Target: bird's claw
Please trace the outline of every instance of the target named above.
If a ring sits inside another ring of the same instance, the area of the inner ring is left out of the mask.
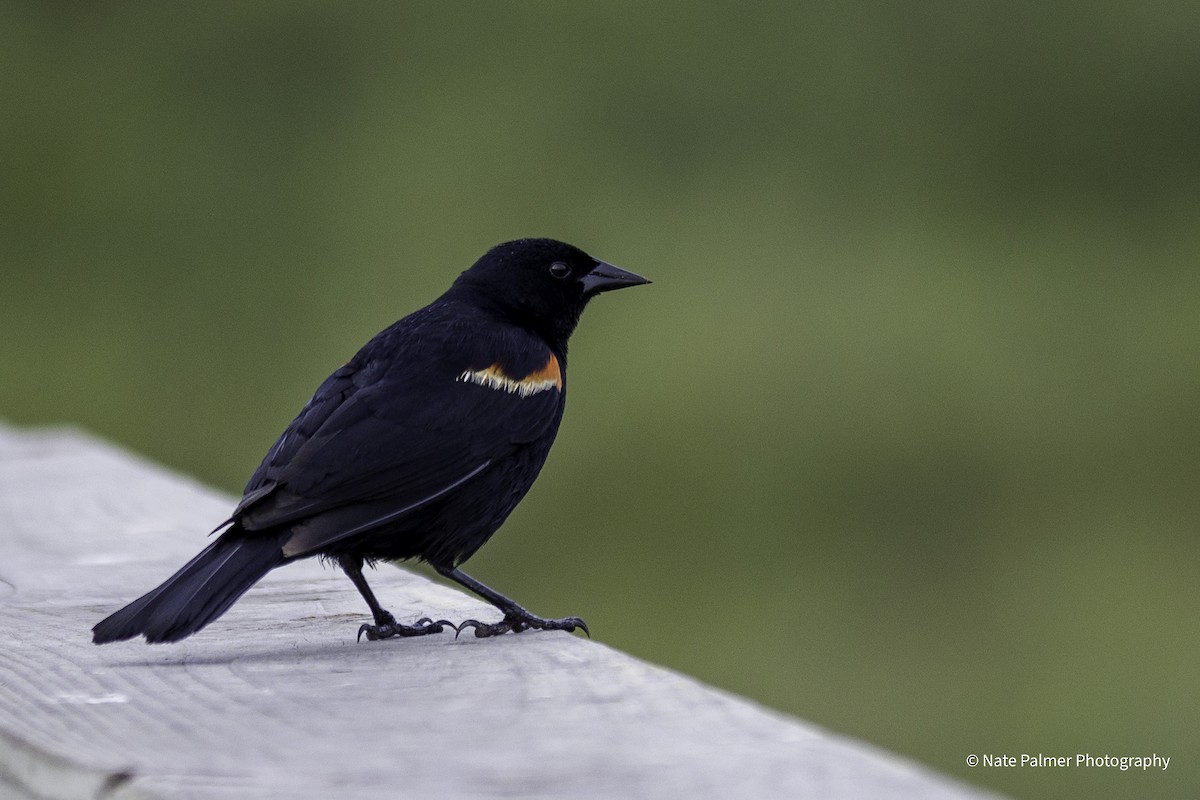
[[[445,619],[436,621],[424,616],[411,626],[401,624],[394,621],[385,621],[377,625],[363,624],[359,629],[357,638],[359,642],[364,634],[369,641],[373,641],[395,637],[410,637],[441,633],[448,627],[454,629],[457,637],[458,627]]]
[[[570,632],[580,629],[590,638],[590,632],[585,622],[580,617],[570,617],[559,619],[544,619],[539,617],[508,614],[498,623],[485,623],[472,619],[465,620],[457,626],[455,639],[467,628],[473,629],[475,638],[486,638],[510,632],[517,633],[530,629],[543,630],[559,630]]]

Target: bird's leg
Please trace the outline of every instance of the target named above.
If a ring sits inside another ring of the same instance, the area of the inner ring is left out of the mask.
[[[531,613],[509,598],[490,588],[458,569],[449,567],[435,567],[440,574],[456,582],[497,607],[505,616],[500,622],[489,624],[470,619],[463,622],[456,627],[459,633],[466,627],[473,628],[475,636],[480,638],[494,636],[511,631],[517,633],[527,629],[576,631],[577,627],[590,636],[586,623],[580,617],[570,617],[559,619],[544,619]]]
[[[445,620],[434,621],[427,617],[419,619],[412,627],[397,623],[393,615],[381,606],[367,583],[362,571],[363,558],[354,556],[344,556],[339,559],[340,565],[369,606],[375,621],[374,625],[362,624],[357,635],[360,640],[364,633],[369,640],[378,640],[395,636],[408,637],[439,633],[447,626],[455,629],[457,634],[457,627]]]

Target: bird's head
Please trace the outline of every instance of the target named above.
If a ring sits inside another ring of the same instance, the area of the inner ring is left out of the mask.
[[[594,258],[576,247],[553,239],[531,238],[511,241],[492,248],[457,279],[451,291],[461,296],[469,296],[472,301],[538,333],[550,343],[564,349],[588,301],[600,293],[651,282],[645,278]]]

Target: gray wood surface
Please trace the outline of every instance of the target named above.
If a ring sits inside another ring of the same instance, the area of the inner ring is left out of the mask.
[[[90,644],[90,625],[163,579],[203,546],[208,529],[228,515],[233,499],[75,431],[22,431],[0,426],[0,797],[79,798],[492,798],[733,798],[966,798],[984,795],[898,757],[773,712],[575,635],[532,632],[484,640],[448,635],[358,644],[353,637],[366,609],[346,578],[314,561],[293,565],[269,575],[215,624],[181,644],[152,646],[137,641],[99,647]],[[372,582],[384,603],[403,620],[424,613],[451,619],[497,615],[472,597],[385,565]]]

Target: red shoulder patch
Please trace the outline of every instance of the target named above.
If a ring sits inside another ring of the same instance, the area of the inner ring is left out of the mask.
[[[500,364],[496,363],[482,370],[466,370],[457,379],[524,397],[552,389],[562,390],[563,383],[560,365],[554,354],[550,353],[546,365],[520,378],[507,375]]]

